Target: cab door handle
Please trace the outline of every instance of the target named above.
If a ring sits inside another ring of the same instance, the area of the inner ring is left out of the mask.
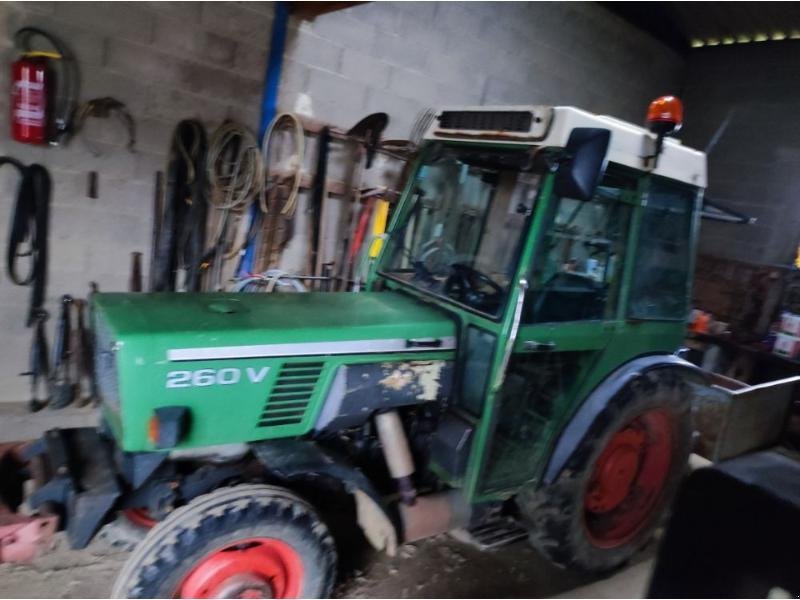
[[[443,342],[441,338],[418,338],[414,339],[406,339],[406,348],[412,348],[416,347],[421,348],[436,348],[441,347]]]

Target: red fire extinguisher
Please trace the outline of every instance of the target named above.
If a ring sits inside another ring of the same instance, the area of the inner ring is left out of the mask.
[[[53,83],[53,75],[48,63],[54,56],[52,53],[38,52],[26,52],[11,64],[12,82],[11,119],[11,130],[13,139],[19,142],[38,144],[46,143],[49,138],[48,112],[51,108],[48,101],[48,95]],[[54,57],[60,58],[59,54]]]
[[[77,85],[77,72],[74,60],[61,41],[47,32],[34,28],[27,27],[19,30],[14,37],[16,46],[21,50],[19,58],[11,64],[11,131],[13,139],[19,142],[35,144],[58,143],[70,130],[76,101]],[[31,48],[32,38],[43,38],[54,50],[36,50]]]

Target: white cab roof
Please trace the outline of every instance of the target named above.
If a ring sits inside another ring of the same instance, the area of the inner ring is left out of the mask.
[[[612,117],[599,115],[568,106],[549,107],[545,106],[511,106],[495,107],[479,106],[475,107],[449,107],[438,112],[425,134],[425,139],[476,141],[494,141],[546,147],[565,147],[573,127],[590,127],[605,128],[611,131],[608,160],[640,170],[652,171],[656,174],[704,188],[707,182],[706,159],[705,153],[683,146],[678,139],[666,138],[656,168],[652,170],[652,162],[644,159],[654,153],[656,136],[644,128]],[[508,112],[529,110],[534,116],[528,131],[517,131],[458,129],[446,129],[441,126],[440,116],[446,112],[495,112]]]

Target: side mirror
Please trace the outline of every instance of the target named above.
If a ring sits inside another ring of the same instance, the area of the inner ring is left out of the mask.
[[[565,150],[566,157],[561,161],[554,183],[554,190],[557,196],[587,201],[591,199],[598,183],[605,169],[607,152],[611,133],[609,129],[601,128],[572,128]]]

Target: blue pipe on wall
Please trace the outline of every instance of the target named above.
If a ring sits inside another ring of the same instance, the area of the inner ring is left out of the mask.
[[[288,25],[290,2],[280,1],[275,3],[275,8],[267,63],[264,81],[258,139],[261,143],[270,123],[276,115],[278,96]],[[250,273],[253,266],[255,254],[255,240],[257,236],[254,236],[248,244],[242,257],[237,272],[237,277],[243,277]],[[250,214],[250,221],[251,225],[256,222],[260,208],[259,204],[255,202],[251,205]]]
[[[269,124],[276,114],[277,108],[278,91],[280,82],[288,23],[290,2],[280,1],[275,3],[275,11],[272,29],[268,60],[265,75],[265,84],[262,98],[261,117],[259,132],[259,140],[263,138]]]

